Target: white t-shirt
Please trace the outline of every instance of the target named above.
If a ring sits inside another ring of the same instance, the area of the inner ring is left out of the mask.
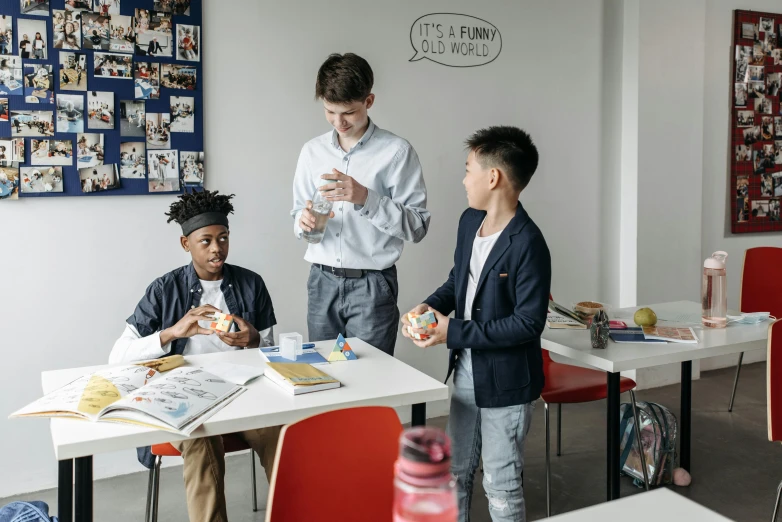
[[[184,349],[183,355],[192,355],[210,353],[221,351],[233,351],[241,348],[234,347],[227,344],[222,341],[216,333],[211,335],[196,335],[189,338]],[[200,305],[204,305],[209,304],[220,310],[227,310],[224,296],[221,289],[222,280],[212,281],[199,280],[202,288]],[[208,329],[212,321],[210,320],[199,321],[199,327]],[[232,333],[236,331],[236,326],[234,323],[231,328]]]
[[[467,290],[466,293],[464,320],[471,320],[472,309],[479,279],[484,266],[489,255],[496,242],[503,230],[501,230],[489,236],[481,237],[482,224],[477,233],[474,242],[471,256]],[[457,371],[466,371],[468,375],[472,378],[472,373],[471,350],[468,348],[462,350],[457,361]]]

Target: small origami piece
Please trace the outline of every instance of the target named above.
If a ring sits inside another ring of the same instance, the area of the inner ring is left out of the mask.
[[[333,349],[328,358],[328,362],[333,362],[349,360],[356,360],[357,357],[350,346],[342,335],[340,333]]]
[[[412,325],[407,327],[409,334],[414,338],[420,340],[425,340],[430,336],[426,334],[419,334],[412,331],[415,329],[434,329],[437,325],[436,317],[432,311],[428,311],[423,314],[418,315],[412,313],[408,313],[408,318],[411,324]]]
[[[228,314],[218,313],[213,313],[213,321],[210,325],[210,329],[226,333],[229,332],[234,322],[232,315]]]

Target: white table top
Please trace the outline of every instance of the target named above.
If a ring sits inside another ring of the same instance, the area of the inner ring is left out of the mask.
[[[657,490],[636,494],[631,496],[549,518],[550,522],[604,522],[614,520],[631,520],[635,522],[686,522],[694,521],[703,522],[726,522],[730,520],[668,489],[663,488]]]
[[[448,398],[448,387],[440,382],[356,338],[349,338],[349,343],[358,356],[358,360],[334,363],[320,368],[342,382],[341,388],[293,396],[265,377],[260,377],[247,385],[247,390],[212,417],[192,434],[193,438],[216,435],[290,423],[318,413],[341,408],[366,405],[398,407]],[[183,437],[164,431],[122,424],[86,422],[74,419],[56,418],[51,420],[51,430],[56,459],[62,460],[183,439]],[[265,366],[257,349],[185,357],[189,366],[207,366],[211,360],[256,366]],[[42,372],[43,393],[50,392],[80,377],[108,365]],[[334,341],[316,342],[316,347],[324,356],[332,349]]]
[[[721,329],[700,328],[696,325],[680,322],[659,320],[658,326],[691,326],[699,340],[698,344],[669,343],[665,344],[618,344],[610,341],[605,349],[592,349],[589,330],[545,329],[542,336],[542,347],[552,352],[608,372],[617,372],[731,354],[758,349],[765,349],[768,337],[769,321],[754,325],[729,324],[727,328]],[[683,301],[679,302],[650,305],[660,319],[680,318],[684,315],[700,315],[700,304],[692,302]],[[634,312],[641,306],[610,311],[609,317],[625,321],[630,326],[635,326],[633,319]]]

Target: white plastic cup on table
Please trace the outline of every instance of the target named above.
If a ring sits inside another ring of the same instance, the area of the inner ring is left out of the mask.
[[[302,336],[297,333],[287,333],[285,334],[281,334],[279,339],[280,345],[280,356],[286,359],[294,361],[297,359],[297,355],[303,355],[302,342]]]

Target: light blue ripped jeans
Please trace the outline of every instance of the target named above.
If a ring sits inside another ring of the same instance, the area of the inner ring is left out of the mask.
[[[514,406],[494,408],[480,408],[476,406],[472,375],[458,366],[454,376],[455,389],[451,399],[448,433],[452,441],[452,473],[457,477],[457,497],[459,509],[459,522],[469,522],[474,475],[480,461],[482,450],[484,475],[483,484],[489,503],[489,512],[493,522],[525,522],[526,518],[522,478],[524,463],[524,448],[534,409],[534,402]]]

